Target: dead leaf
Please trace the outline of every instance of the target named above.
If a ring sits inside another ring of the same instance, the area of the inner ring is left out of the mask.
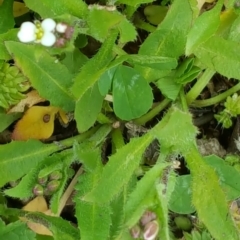
[[[49,138],[52,134],[54,129],[54,123],[55,115],[59,110],[59,108],[55,107],[50,107],[34,106],[27,110],[23,117],[18,121],[12,134],[12,139],[15,140],[41,139],[45,139]]]
[[[18,104],[9,109],[8,114],[10,113],[17,112],[24,112],[25,108],[27,107],[29,108],[38,103],[46,101],[45,99],[40,96],[36,90],[32,90],[32,91],[26,94],[26,98],[22,99]]]
[[[13,13],[14,17],[18,17],[28,12],[29,12],[29,10],[24,3],[22,3],[14,1],[13,6]],[[3,0],[0,0],[0,6],[3,2]]]
[[[45,198],[42,196],[38,196],[35,198],[26,205],[23,208],[23,210],[31,212],[41,212],[47,215],[52,215],[51,211],[48,208]],[[28,223],[27,224],[30,229],[38,234],[45,235],[53,236],[52,232],[46,227],[39,223],[30,222],[27,218],[23,217],[20,217],[20,221],[21,220]]]

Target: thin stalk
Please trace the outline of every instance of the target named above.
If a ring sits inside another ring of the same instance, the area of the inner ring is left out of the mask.
[[[146,123],[147,122],[153,118],[169,105],[171,102],[171,100],[167,99],[165,99],[161,102],[147,113],[141,117],[137,119],[134,120],[134,124],[135,123],[139,125],[145,125]]]
[[[127,19],[131,19],[133,15],[136,10],[136,8],[132,6],[127,5],[124,11],[124,13],[127,18]]]
[[[112,136],[113,147],[113,151],[112,151],[113,153],[117,151],[119,149],[125,145],[121,129],[119,128],[117,128],[113,130],[111,134]]]
[[[143,20],[138,16],[136,14],[134,21],[134,23],[137,28],[142,29],[146,31],[151,33],[155,31],[157,28],[154,26],[148,23]]]
[[[197,81],[195,85],[193,87],[186,95],[186,100],[188,104],[189,105],[199,96],[202,91],[207,85],[213,76],[216,72],[216,71],[210,69],[206,69],[204,73],[202,75]]]
[[[184,111],[187,112],[188,112],[188,105],[186,99],[186,98],[183,87],[182,87],[180,91],[180,96],[179,94],[180,98],[181,104]]]
[[[224,100],[229,96],[232,95],[237,92],[240,91],[240,83],[238,83],[238,84],[226,91],[212,98],[204,100],[197,100],[192,103],[191,106],[198,107],[204,107],[213,105],[219,103]]]

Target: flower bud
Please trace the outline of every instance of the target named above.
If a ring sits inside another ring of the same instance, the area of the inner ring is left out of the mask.
[[[61,22],[57,24],[56,27],[56,31],[60,33],[65,33],[67,29],[68,25],[65,23]]]
[[[159,230],[159,225],[157,221],[152,221],[150,222],[149,222],[145,225],[144,230],[143,236],[144,240],[153,240],[157,237]]]
[[[143,226],[147,224],[149,222],[156,219],[156,215],[155,213],[150,211],[146,211],[141,218],[140,221],[142,225]]]
[[[43,195],[43,191],[44,191],[43,187],[39,184],[36,184],[33,189],[33,193],[36,197],[37,196]]]
[[[140,237],[141,231],[140,227],[137,225],[136,225],[130,229],[130,233],[133,238],[134,239],[138,239]]]
[[[38,178],[38,183],[42,185],[45,185],[47,183],[48,179],[47,175],[46,177]]]
[[[49,175],[50,180],[58,180],[62,178],[62,173],[59,171],[57,170],[53,172]]]
[[[59,48],[64,47],[66,43],[66,39],[64,38],[58,38],[56,41],[54,46]]]
[[[180,229],[184,231],[188,231],[191,230],[192,226],[192,223],[188,217],[182,216],[179,216],[175,217],[174,221],[177,227]]]
[[[60,181],[56,180],[54,180],[50,181],[47,185],[47,190],[50,192],[55,192],[58,188],[60,184]]]
[[[74,30],[74,28],[70,26],[68,26],[64,34],[65,38],[68,40],[70,40],[73,34]]]

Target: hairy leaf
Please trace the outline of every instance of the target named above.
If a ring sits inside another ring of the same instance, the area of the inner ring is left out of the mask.
[[[172,4],[166,16],[159,26],[158,26],[157,30],[150,34],[141,46],[138,54],[145,55],[153,55],[165,57],[170,57],[177,58],[183,54],[185,50],[185,46],[187,38],[187,34],[189,31],[192,21],[193,15],[191,6],[188,0],[175,0]],[[149,81],[153,81],[159,77],[161,71],[154,71],[147,67],[137,67],[141,72],[144,78]]]
[[[3,1],[3,2],[0,6],[0,14],[1,18],[0,25],[0,34],[7,32],[9,29],[13,28],[15,23],[13,15],[13,4],[14,0],[9,0],[7,1]]]
[[[199,17],[196,20],[192,28],[189,33],[187,38],[186,49],[186,55],[190,55],[194,50],[196,48],[202,43],[209,39],[216,31],[220,23],[220,14],[223,3],[223,0],[219,1],[218,1],[215,7],[209,11],[205,12]]]
[[[15,62],[22,71],[30,80],[33,86],[37,89],[39,93],[43,98],[48,99],[51,103],[51,105],[57,106],[62,108],[62,109],[70,111],[74,109],[74,100],[69,91],[69,89],[72,84],[72,79],[73,75],[69,72],[67,68],[59,62],[55,62],[56,59],[50,56],[47,52],[40,48],[34,45],[28,45],[16,42],[5,42],[6,46],[8,50],[13,56]]]
[[[116,194],[129,182],[131,178],[139,164],[142,158],[142,155],[146,148],[150,143],[154,139],[150,135],[146,135],[136,139],[134,139],[128,144],[119,149],[116,154],[115,154],[110,157],[108,162],[104,168],[101,176],[95,188],[91,192],[86,194],[83,198],[84,200],[92,202],[98,202],[99,204],[104,203],[111,201]]]
[[[153,98],[152,90],[147,82],[137,71],[132,68],[125,66],[119,66],[116,71],[114,75],[113,84],[113,103],[114,111],[118,117],[124,120],[130,120],[139,117],[145,113],[149,110],[152,104]],[[144,98],[144,101],[141,100]]]
[[[239,54],[235,54],[240,51],[240,47],[238,43],[238,42],[223,39],[223,38],[216,36],[214,36],[194,50],[194,54],[198,57],[202,64],[209,68],[214,70],[226,77],[231,78],[235,78],[239,80],[240,80],[240,74],[239,70],[240,66],[240,58]]]
[[[2,186],[9,181],[13,181],[18,179],[28,172],[33,168],[48,155],[58,149],[58,147],[50,144],[48,145],[42,143],[36,140],[29,140],[26,142],[13,142],[4,145],[0,145],[0,176],[1,174],[0,182],[0,186]]]
[[[52,2],[47,1],[49,0],[34,1],[28,0],[24,1],[27,7],[28,7],[35,12],[39,13],[43,19],[44,18],[53,17],[67,13],[68,13],[77,17],[82,18],[87,14],[87,6],[85,2],[81,0],[71,0],[70,2],[67,0],[60,0]]]
[[[128,198],[128,200],[126,204],[125,211],[126,217],[125,215],[126,221],[131,221],[131,217],[132,217],[135,210],[141,205],[143,200],[144,200],[154,187],[155,183],[155,181],[159,178],[163,171],[168,165],[167,163],[157,163],[159,164],[155,164],[155,166],[150,169],[138,183],[135,189],[131,193]]]
[[[26,224],[20,221],[18,221],[5,225],[4,222],[3,222],[0,217],[0,239],[9,240],[14,240],[18,239],[25,240],[35,240],[35,238],[36,234],[28,228]]]

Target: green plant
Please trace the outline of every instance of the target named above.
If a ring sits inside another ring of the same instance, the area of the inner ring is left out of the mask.
[[[214,239],[239,239],[239,230],[229,212],[228,202],[240,197],[240,190],[236,181],[239,177],[239,172],[224,161],[215,156],[204,158],[198,150],[196,140],[198,130],[193,124],[189,108],[215,105],[226,99],[225,110],[215,116],[225,127],[229,126],[230,118],[239,115],[238,107],[239,97],[233,94],[240,90],[240,82],[222,93],[209,99],[201,100],[197,98],[209,82],[214,74],[218,73],[228,78],[240,79],[239,35],[238,27],[239,19],[239,10],[234,7],[234,1],[219,0],[210,10],[201,13],[196,0],[184,0],[162,1],[162,5],[170,4],[169,8],[161,6],[154,7],[151,0],[122,0],[96,1],[93,5],[81,0],[35,1],[25,0],[24,4],[35,13],[37,20],[28,12],[21,18],[14,17],[12,10],[13,2],[5,0],[0,7],[1,17],[6,24],[0,24],[0,60],[2,69],[14,70],[13,88],[21,98],[25,96],[29,87],[35,89],[50,105],[54,112],[40,114],[41,126],[50,121],[53,125],[55,115],[60,114],[61,120],[65,116],[69,122],[73,115],[79,134],[59,141],[46,142],[38,140],[44,138],[35,135],[26,141],[13,141],[0,145],[0,186],[4,194],[3,199],[0,203],[0,239],[12,239],[19,235],[24,239],[84,239],[113,240],[141,238],[146,239],[174,239],[170,222],[171,216],[169,210],[181,214],[196,214]],[[49,211],[33,212],[10,207],[7,203],[9,197],[22,200],[30,200],[37,195],[45,196],[49,204]],[[1,132],[21,116],[15,114],[9,115],[6,111],[12,105],[16,105],[20,98],[5,98],[9,84],[0,86],[0,100]],[[73,192],[76,226],[59,216]],[[140,26],[150,32],[143,40],[138,51],[134,53],[127,52],[127,45],[138,38]],[[126,139],[125,122],[135,125],[144,125],[148,122],[154,125],[149,129],[141,128],[136,136]],[[51,231],[50,236],[43,236],[30,230],[22,219],[44,225]],[[175,155],[183,157],[191,173],[186,176],[178,176],[176,172]],[[94,54],[86,56],[83,49],[90,42],[88,36],[102,44],[98,49],[93,49]],[[157,146],[154,151],[158,156],[149,165],[144,156],[153,145],[154,140]],[[207,233],[193,233],[191,237],[185,233],[186,239],[210,239]],[[154,217],[145,224],[141,222],[146,212],[154,213]],[[139,17],[140,8],[144,8],[149,23]],[[159,10],[163,10],[160,21],[150,14]],[[24,82],[27,78],[29,82],[26,88],[21,85],[14,85]],[[19,181],[16,186],[10,188],[10,181]],[[156,101],[156,92],[162,97]],[[15,21],[21,28],[14,28]],[[150,23],[158,24],[155,28]],[[24,18],[30,21],[25,24]]]

